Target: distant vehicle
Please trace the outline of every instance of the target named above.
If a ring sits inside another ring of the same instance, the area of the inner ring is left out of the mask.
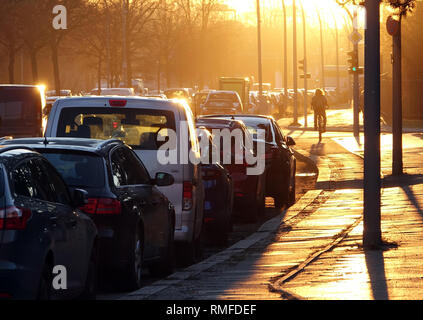
[[[97,230],[93,221],[77,208],[83,206],[87,200],[85,191],[76,189],[71,193],[56,169],[41,155],[21,145],[17,146],[0,146],[0,299],[60,299],[80,297],[85,299],[94,298],[96,293],[97,247]],[[56,290],[52,287],[54,274],[52,269],[56,266],[66,267],[66,290]]]
[[[233,116],[219,116],[218,119],[233,119],[242,121],[247,127],[255,142],[258,142],[257,131],[259,129],[265,130],[265,150],[266,172],[266,195],[274,198],[275,207],[279,208],[284,205],[289,206],[295,203],[295,198],[296,186],[295,182],[296,176],[296,161],[293,150],[291,148],[296,142],[289,136],[284,136],[280,128],[274,119],[270,116],[238,115]]]
[[[118,138],[130,146],[144,163],[149,172],[153,176],[158,172],[170,173],[176,182],[171,186],[163,186],[158,188],[174,205],[176,218],[175,225],[175,240],[177,247],[178,255],[183,262],[190,263],[201,254],[204,190],[202,183],[199,148],[195,131],[193,115],[189,107],[181,102],[135,97],[110,97],[82,97],[61,99],[57,100],[52,109],[47,126],[46,137],[66,137],[93,138],[105,140],[113,138]],[[177,158],[159,161],[159,150],[167,141],[169,149]],[[172,131],[176,133],[176,141],[169,142],[169,136]],[[196,161],[180,161],[187,156],[191,149],[191,158]],[[185,139],[181,139],[181,134],[186,134]]]
[[[205,229],[210,239],[215,243],[222,245],[226,245],[228,240],[228,235],[232,228],[234,195],[233,186],[233,182],[229,171],[218,162],[213,162],[212,153],[219,154],[219,151],[213,142],[211,133],[201,125],[197,125],[197,132],[200,139],[208,140],[208,147],[203,151],[207,158],[207,163],[202,163],[202,169],[203,183],[205,191],[204,210]]]
[[[232,138],[231,146],[232,158],[230,164],[221,163],[229,172],[233,181],[234,187],[234,206],[236,210],[236,214],[241,218],[248,218],[249,220],[256,221],[264,214],[265,202],[265,172],[259,175],[247,175],[247,169],[250,165],[245,161],[240,164],[235,163],[234,154],[235,156],[235,145]],[[213,129],[218,129],[222,130],[227,129],[231,132],[235,130],[241,130],[243,137],[242,146],[243,152],[245,156],[249,153],[254,156],[254,150],[247,147],[245,143],[246,139],[252,139],[248,130],[243,122],[238,120],[213,118],[215,116],[202,116],[197,119],[197,126],[202,126],[213,133]],[[223,143],[220,143],[220,159],[223,159]],[[248,212],[248,216],[244,215]]]
[[[170,89],[164,90],[164,93],[168,99],[176,99],[183,100],[191,106],[192,100],[189,90],[186,88],[172,88]]]
[[[219,80],[219,90],[226,91],[236,91],[241,99],[243,105],[246,110],[250,109],[249,102],[249,93],[251,89],[251,83],[249,79],[250,78],[236,77],[220,77]]]
[[[131,290],[139,288],[141,284],[141,272],[145,265],[149,267],[152,275],[168,275],[173,269],[174,209],[165,196],[155,186],[169,186],[173,184],[173,177],[165,173],[157,173],[154,179],[151,179],[143,164],[132,150],[118,139],[109,141],[97,140],[54,138],[47,140],[39,139],[27,139],[7,140],[5,143],[26,145],[43,154],[46,159],[61,173],[64,179],[71,188],[76,189],[82,188],[88,192],[88,203],[79,208],[90,216],[97,226],[99,234],[99,265],[103,271],[113,272],[114,277],[118,279],[125,289]]]
[[[162,94],[153,94],[152,93],[145,95],[146,98],[150,98],[163,99],[167,99],[166,95]]]
[[[208,94],[205,103],[201,105],[200,112],[201,115],[224,114],[237,114],[245,112],[243,106],[241,99],[236,91],[213,91]]]
[[[21,137],[38,137],[42,136],[44,131],[43,120],[43,110],[45,106],[45,97],[44,88],[40,86],[22,85],[0,85],[0,137],[6,136]]]
[[[99,92],[98,88],[94,88],[96,89],[91,90],[91,95],[111,96],[135,96],[135,93],[133,88],[101,88],[100,93]]]
[[[48,90],[50,91],[46,91],[46,97],[50,97],[67,96],[72,96],[72,91],[70,90],[60,90],[59,95],[56,94],[56,90]]]
[[[270,83],[262,83],[262,90],[263,92],[267,92],[272,90],[272,87]],[[252,86],[252,90],[257,91],[259,91],[259,83],[254,83],[253,88]]]
[[[204,104],[207,98],[210,91],[211,90],[206,90],[208,91],[203,91],[195,93],[194,92],[193,99],[193,112],[196,117],[198,115],[202,104]]]

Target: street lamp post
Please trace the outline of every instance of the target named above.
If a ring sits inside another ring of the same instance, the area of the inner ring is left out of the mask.
[[[283,75],[284,86],[283,105],[286,111],[287,108],[288,98],[288,70],[287,49],[287,22],[286,11],[285,0],[282,0],[283,13],[284,23],[284,77]]]
[[[320,38],[321,56],[321,86],[324,91],[325,91],[325,79],[324,60],[324,55],[323,32],[322,21],[320,13],[319,8],[316,7],[319,22],[320,30]]]
[[[262,58],[261,37],[261,27],[260,6],[260,0],[256,0],[257,21],[257,35],[258,47],[257,45],[258,53],[258,72],[259,92],[259,106],[261,112],[263,107],[264,106],[263,99],[263,90],[262,69]]]
[[[294,91],[293,112],[293,121],[292,125],[297,126],[299,125],[298,120],[298,86],[297,57],[297,25],[296,4],[296,0],[293,0],[292,8],[293,10],[293,87]]]
[[[304,126],[306,129],[308,124],[307,121],[307,116],[308,96],[308,87],[307,80],[308,82],[307,75],[308,71],[307,66],[307,50],[306,25],[305,14],[303,4],[301,1],[302,18],[303,22],[303,42],[304,58],[303,62],[304,74],[304,104],[303,108],[304,112]]]

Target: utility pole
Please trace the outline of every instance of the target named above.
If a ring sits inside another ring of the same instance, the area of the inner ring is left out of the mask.
[[[338,26],[336,18],[336,17],[333,13],[333,18],[335,22],[335,28],[336,54],[336,79],[337,87],[336,91],[338,98],[341,91],[340,90],[340,74],[339,55],[339,35]]]
[[[296,4],[296,0],[293,0],[293,6],[292,4],[293,14],[293,86],[294,92],[293,115],[293,122],[291,125],[295,126],[299,126],[298,119],[298,85],[297,81],[298,81],[297,58],[297,25]]]
[[[357,64],[358,69],[354,72],[353,77],[353,131],[354,135],[357,139],[358,142],[359,140],[359,103],[360,98],[359,77],[359,69],[360,71],[358,60],[359,62],[359,57],[358,42],[360,41],[354,41],[353,45],[353,49],[354,53],[357,58]],[[358,34],[358,25],[357,12],[357,8],[358,7],[354,6],[353,21],[353,34]]]
[[[123,78],[123,82],[127,88],[128,86],[129,88],[128,77],[128,71],[127,50],[127,22],[128,4],[127,0],[123,0],[122,3],[122,24],[123,48],[122,46],[123,54],[122,70]]]
[[[288,97],[288,68],[287,47],[287,24],[286,9],[285,0],[282,0],[283,11],[284,23],[284,77],[283,75],[284,86],[283,105],[285,110],[287,109]]]
[[[321,56],[321,86],[324,91],[325,91],[325,79],[324,60],[324,53],[323,34],[323,30],[321,17],[319,9],[316,7],[317,12],[319,21],[320,31],[320,38]]]
[[[262,69],[262,58],[261,37],[261,27],[260,6],[260,0],[256,0],[257,21],[257,26],[258,56],[258,71],[259,93],[259,110],[260,112],[264,111],[262,110],[264,105],[263,100],[263,90]]]
[[[303,108],[304,112],[304,126],[306,129],[308,125],[307,120],[308,95],[308,87],[307,80],[308,82],[307,55],[307,51],[306,24],[304,9],[302,1],[301,3],[302,16],[303,24],[303,38],[304,58],[303,62],[304,76],[304,104]]]
[[[365,140],[364,149],[364,212],[363,245],[366,247],[374,247],[380,245],[382,241],[381,228],[381,198],[380,155],[380,0],[365,0],[366,16],[365,45],[365,86],[364,131]]]
[[[395,20],[391,18],[391,23],[396,25],[396,30],[392,33],[393,39],[393,83],[392,118],[392,134],[393,140],[392,161],[392,175],[398,176],[403,174],[403,165],[402,142],[402,69],[401,65],[402,57],[401,49],[402,45],[401,40],[401,30],[402,14],[399,15],[399,20]]]

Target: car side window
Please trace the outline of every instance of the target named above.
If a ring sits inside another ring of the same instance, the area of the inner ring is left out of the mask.
[[[45,179],[45,175],[42,169],[38,167],[35,159],[31,159],[33,160],[26,161],[17,166],[11,173],[12,182],[15,196],[21,196],[47,201],[53,201],[53,195],[49,189],[48,184]]]
[[[121,148],[121,160],[122,166],[127,175],[127,185],[131,185],[150,184],[150,177],[147,171],[136,156],[131,150],[125,148]]]
[[[275,138],[278,145],[286,144],[285,143],[285,139],[281,131],[280,130],[279,126],[277,124],[273,123],[273,125],[275,133]]]
[[[112,175],[114,186],[118,187],[122,186],[127,185],[127,177],[122,165],[120,156],[121,152],[120,153],[121,148],[119,148],[112,153],[111,158],[111,165]]]
[[[54,197],[53,202],[60,203],[66,205],[71,205],[71,199],[69,194],[68,189],[63,180],[52,166],[51,164],[44,160],[39,160],[39,164],[45,168],[46,176],[48,177],[49,185],[51,191]]]

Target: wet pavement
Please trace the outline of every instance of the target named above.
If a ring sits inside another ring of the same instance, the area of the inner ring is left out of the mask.
[[[181,300],[204,299],[237,299],[241,300],[264,299],[268,300],[281,299],[423,299],[423,270],[421,266],[423,238],[423,135],[416,133],[404,135],[404,160],[406,176],[398,180],[389,177],[391,162],[390,146],[391,137],[388,133],[382,137],[382,172],[385,177],[382,192],[382,235],[387,245],[379,250],[364,250],[362,246],[362,195],[363,163],[362,154],[363,144],[356,141],[349,132],[325,132],[323,143],[317,143],[318,137],[316,132],[288,129],[283,130],[293,136],[297,143],[297,151],[315,162],[319,169],[319,176],[314,190],[309,190],[290,208],[269,219],[255,232],[226,249],[216,253],[199,263],[177,272],[165,279],[160,280],[122,297],[120,299],[160,299]],[[342,112],[336,112],[334,118],[329,117],[329,121],[343,118]]]

